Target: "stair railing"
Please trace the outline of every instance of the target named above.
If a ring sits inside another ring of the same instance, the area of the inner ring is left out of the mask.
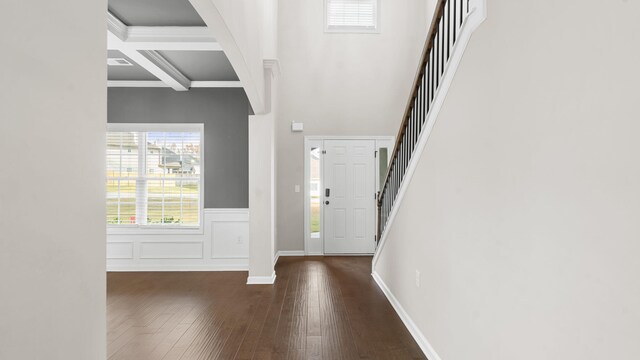
[[[386,226],[415,148],[433,104],[434,98],[440,88],[443,76],[454,46],[459,37],[462,26],[470,12],[470,0],[439,0],[437,4],[431,25],[422,54],[418,71],[413,85],[412,92],[407,105],[389,164],[386,176],[377,200],[378,218],[377,241],[379,242]]]

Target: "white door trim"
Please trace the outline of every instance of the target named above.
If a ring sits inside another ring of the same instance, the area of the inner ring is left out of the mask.
[[[304,252],[306,256],[324,255],[323,249],[324,247],[323,231],[320,232],[320,244],[316,244],[316,246],[312,246],[311,241],[312,241],[310,231],[310,199],[309,195],[310,191],[310,164],[309,153],[313,147],[318,147],[322,148],[323,144],[323,139],[315,137],[311,137],[305,136],[304,145],[304,188],[303,186],[304,192],[304,222],[303,226],[304,232]],[[324,194],[320,190],[320,204],[324,201]],[[321,180],[323,166],[322,157],[320,159],[320,164]],[[321,217],[320,222],[322,225],[322,211],[320,211]],[[320,189],[322,188],[322,182],[320,185]]]
[[[375,140],[375,150],[379,152],[380,147],[389,147],[389,154],[393,153],[393,148],[395,136],[331,136],[313,135],[304,137],[304,187],[304,220],[303,228],[304,230],[304,254],[307,256],[313,256],[324,255],[324,231],[321,231],[320,238],[319,250],[315,249],[312,250],[310,234],[310,200],[308,195],[310,191],[310,172],[309,153],[312,147],[319,146],[322,148],[325,140]],[[376,189],[378,188],[379,163],[376,159],[374,169]],[[324,192],[320,190],[320,203],[324,205]],[[323,178],[323,161],[321,157],[320,161],[321,179]],[[376,219],[374,223],[377,227],[377,208],[374,212]],[[322,215],[324,211],[321,211],[321,217],[320,222],[322,228],[323,224]],[[320,188],[322,188],[322,181]]]

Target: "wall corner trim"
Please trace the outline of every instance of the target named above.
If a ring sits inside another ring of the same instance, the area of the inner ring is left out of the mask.
[[[382,291],[395,310],[414,339],[420,347],[426,357],[430,360],[442,360],[438,355],[434,349],[403,307],[384,282],[378,273],[374,271],[372,274],[373,279]]]
[[[249,276],[247,279],[247,285],[270,284],[274,284],[276,279],[276,275],[275,271],[274,271],[271,276]]]

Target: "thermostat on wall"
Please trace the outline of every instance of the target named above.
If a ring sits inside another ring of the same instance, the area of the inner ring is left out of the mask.
[[[293,122],[291,124],[291,131],[294,132],[302,132],[303,130],[303,123],[299,123]]]

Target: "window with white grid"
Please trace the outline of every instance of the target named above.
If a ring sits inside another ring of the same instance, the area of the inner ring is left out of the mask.
[[[379,0],[325,0],[325,30],[329,32],[378,32],[379,12]]]
[[[107,223],[110,228],[199,228],[201,223],[203,170],[202,165],[202,124],[110,124],[107,134],[106,162],[107,166],[106,192],[107,212]]]

